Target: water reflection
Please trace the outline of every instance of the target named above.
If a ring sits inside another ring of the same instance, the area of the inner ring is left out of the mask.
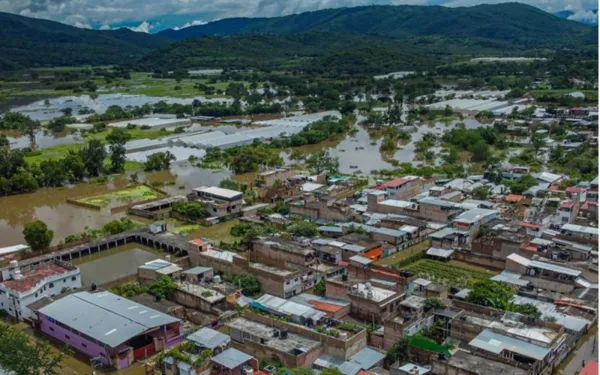
[[[169,103],[190,104],[196,99],[202,102],[221,102],[231,104],[234,99],[228,98],[209,98],[202,96],[197,96],[193,98],[158,97],[142,95],[118,94],[102,94],[95,96],[84,95],[78,96],[65,96],[35,101],[29,104],[24,105],[11,108],[11,111],[24,113],[35,120],[49,120],[64,115],[61,111],[66,108],[71,108],[74,115],[77,115],[80,109],[85,108],[91,109],[98,113],[103,113],[110,105],[117,105],[121,107],[134,106],[141,106],[145,104],[153,104],[162,101]]]

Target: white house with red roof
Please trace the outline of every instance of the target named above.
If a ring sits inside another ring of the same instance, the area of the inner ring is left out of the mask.
[[[398,178],[382,183],[374,188],[380,190],[386,191],[390,196],[396,199],[403,200],[408,200],[422,192],[424,188],[424,181],[420,177],[414,176],[406,176]]]
[[[30,320],[35,314],[27,307],[31,304],[45,297],[52,297],[68,291],[82,287],[79,267],[78,268],[66,262],[56,260],[49,263],[38,265],[33,268],[20,269],[17,261],[12,261],[9,268],[1,272],[4,281],[0,282],[0,309],[4,310],[11,316],[20,320]]]

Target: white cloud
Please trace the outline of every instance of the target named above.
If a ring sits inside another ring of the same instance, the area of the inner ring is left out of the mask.
[[[203,25],[208,23],[207,21],[201,20],[195,20],[186,23],[180,27],[173,27],[174,30],[178,30],[193,26]]]
[[[568,17],[568,19],[576,21],[583,22],[591,24],[598,24],[598,14],[592,11],[578,10],[574,12],[574,14]]]
[[[79,28],[92,29],[92,26],[88,23],[86,23],[76,22],[72,25]]]
[[[103,24],[105,25],[103,25],[98,29],[101,30],[109,30],[111,29],[109,25]]]
[[[0,10],[32,17],[49,19],[81,27],[92,25],[107,25],[141,23],[135,30],[146,32],[156,28],[157,20],[170,16],[194,16],[198,19],[185,24],[179,28],[192,26],[203,20],[213,20],[217,18],[235,17],[277,16],[321,9],[376,4],[412,4],[416,5],[433,4],[452,6],[469,6],[484,3],[498,3],[510,0],[215,0],[211,1],[201,0],[149,0],[145,1],[133,0],[0,0]],[[518,0],[524,3],[552,12],[568,9],[578,13],[578,17],[584,19],[591,17],[589,10],[598,8],[597,0]]]
[[[135,27],[129,27],[129,29],[136,32],[140,32],[149,33],[150,31],[154,26],[152,25],[147,21],[143,21],[139,26]]]

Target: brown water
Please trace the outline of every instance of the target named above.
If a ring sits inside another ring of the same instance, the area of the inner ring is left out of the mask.
[[[127,186],[127,178],[123,176],[115,176],[108,184],[84,183],[68,187],[38,189],[35,193],[0,197],[0,247],[24,243],[22,232],[24,224],[36,219],[44,221],[54,233],[53,244],[57,244],[67,236],[71,234],[78,234],[89,228],[95,229],[100,228],[109,221],[123,217],[124,213],[110,215],[109,210],[94,211],[66,203],[66,199],[75,199],[98,195]],[[214,172],[194,167],[186,163],[173,165],[171,171],[165,171],[149,173],[139,172],[139,181],[151,183],[156,182],[165,183],[175,181],[174,185],[170,184],[157,187],[171,195],[187,195],[192,188],[204,185],[217,185],[222,180],[232,175],[229,171]],[[136,220],[135,216],[129,218]]]
[[[0,197],[0,247],[24,243],[22,232],[24,223],[37,219],[44,221],[54,233],[53,245],[57,243],[68,235],[81,233],[88,228],[100,228],[107,222],[124,216],[124,213],[113,215],[106,211],[93,211],[67,204],[66,199],[97,195],[127,186],[127,178],[120,176],[106,185],[96,184],[81,184],[72,187],[50,188],[40,189],[34,193],[4,197]],[[353,173],[357,171],[367,174],[374,169],[391,168],[391,164],[384,159],[379,151],[380,140],[370,140],[367,132],[357,125],[358,132],[354,135],[347,135],[341,140],[301,147],[305,152],[310,153],[326,149],[339,159],[341,173]],[[231,177],[229,170],[215,171],[197,168],[186,162],[173,164],[171,170],[149,173],[139,172],[139,182],[168,184],[158,187],[171,195],[187,195],[192,188],[205,185],[218,185],[221,180]],[[445,130],[451,128],[456,122],[419,126],[409,142],[396,151],[394,158],[401,162],[420,163],[415,160],[414,143],[429,131],[440,135]],[[254,181],[254,174],[238,175],[235,180],[248,183]],[[474,120],[465,120],[466,127],[486,126]],[[287,161],[288,151],[281,153]]]
[[[67,144],[83,143],[84,139],[78,132],[53,134],[53,133],[46,131],[40,130],[36,132],[35,136],[36,142],[36,146],[38,149],[56,146],[58,145]],[[30,146],[30,142],[29,137],[13,131],[4,133],[6,134],[11,148],[16,149],[22,148]]]

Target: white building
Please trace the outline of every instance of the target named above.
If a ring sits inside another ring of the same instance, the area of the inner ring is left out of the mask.
[[[2,271],[2,279],[6,281],[0,282],[0,309],[4,310],[11,316],[20,320],[31,319],[35,314],[27,307],[42,298],[55,296],[70,290],[82,287],[79,267],[78,268],[66,262],[57,261],[22,270],[19,267],[17,261],[12,261],[9,267]]]

